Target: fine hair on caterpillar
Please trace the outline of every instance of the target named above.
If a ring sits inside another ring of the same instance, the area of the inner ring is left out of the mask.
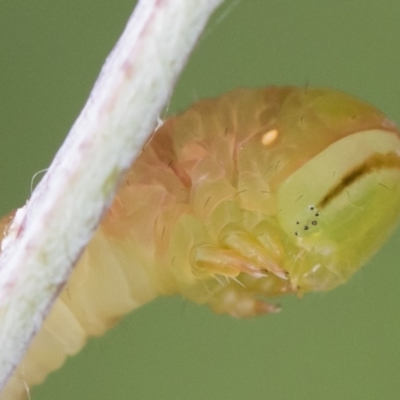
[[[186,111],[165,121],[158,128],[128,172],[110,208],[37,336],[19,369],[15,373],[6,389],[7,393],[23,393],[23,379],[29,386],[41,382],[49,372],[59,367],[67,356],[80,351],[89,336],[101,335],[127,313],[159,296],[179,294],[199,304],[207,304],[216,312],[242,318],[276,312],[280,309],[269,302],[271,298],[287,294],[302,295],[308,292],[330,290],[347,281],[379,248],[396,226],[400,209],[400,133],[382,112],[348,95],[331,89],[270,87],[260,89],[237,89],[218,98],[199,101]],[[40,354],[41,368],[36,368]],[[4,227],[10,219],[3,219]]]
[[[41,174],[45,173],[48,169],[49,168],[44,168],[46,169],[42,169],[38,171],[32,176],[31,180],[30,189],[30,193],[34,192],[33,191],[34,183],[36,178]]]

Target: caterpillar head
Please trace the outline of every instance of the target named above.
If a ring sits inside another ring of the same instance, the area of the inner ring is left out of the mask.
[[[381,126],[377,125],[374,129],[359,130],[355,128],[344,136],[338,136],[322,150],[302,161],[301,165],[282,180],[277,191],[277,216],[280,225],[288,239],[286,266],[293,284],[302,292],[313,290],[328,290],[344,282],[364,263],[375,253],[395,227],[400,211],[400,137],[383,118]],[[363,103],[346,95],[343,107],[347,105],[351,108]],[[302,146],[300,142],[297,150],[301,158]],[[368,120],[370,114],[356,116]],[[332,118],[330,129],[335,129],[335,122]],[[323,134],[323,123],[320,132],[316,131],[314,135]]]

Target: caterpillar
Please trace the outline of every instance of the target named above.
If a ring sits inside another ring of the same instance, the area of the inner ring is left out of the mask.
[[[4,390],[1,399],[17,399],[24,396],[26,386],[39,384],[49,372],[61,366],[67,356],[79,352],[88,337],[103,334],[125,314],[159,296],[179,294],[199,304],[207,304],[216,312],[243,318],[279,311],[265,300],[286,294],[302,295],[311,291],[326,291],[344,283],[375,253],[396,226],[400,211],[400,135],[394,124],[381,112],[349,95],[330,89],[283,87],[268,87],[260,89],[237,89],[218,98],[200,101],[181,114],[169,119],[158,128],[128,172],[111,206],[22,362]],[[2,231],[8,226],[9,217],[2,220]]]

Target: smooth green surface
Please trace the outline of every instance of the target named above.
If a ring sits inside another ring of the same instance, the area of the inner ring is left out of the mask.
[[[97,399],[143,399],[147,400],[206,399],[304,399],[311,400],[398,399],[400,395],[400,353],[399,282],[400,234],[396,235],[374,259],[345,286],[329,293],[309,295],[300,301],[296,299],[286,300],[280,314],[248,321],[240,321],[214,315],[208,309],[189,304],[180,299],[162,299],[133,313],[104,338],[93,340],[79,356],[69,360],[63,369],[52,375],[44,385],[32,391],[31,400]],[[238,86],[253,87],[274,84],[329,86],[346,91],[374,104],[400,124],[400,62],[399,49],[400,3],[396,0],[376,1],[354,0],[311,0],[293,1],[271,0],[229,0],[210,25],[180,80],[170,106],[172,113],[183,109],[199,98],[216,95]],[[32,175],[47,166],[82,106],[104,59],[121,31],[133,5],[133,1],[77,0],[62,1],[46,0],[34,1],[9,0],[0,2],[0,138],[0,182],[2,190],[0,213],[22,204],[29,195]]]

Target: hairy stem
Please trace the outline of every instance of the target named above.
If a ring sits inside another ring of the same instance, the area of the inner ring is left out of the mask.
[[[106,62],[85,106],[47,172],[24,209],[20,210],[9,232],[9,236],[3,241],[0,266],[0,389],[23,356],[32,338],[39,329],[55,298],[67,280],[74,264],[87,243],[114,194],[121,175],[140,152],[145,141],[154,128],[158,116],[169,97],[175,82],[189,54],[212,12],[223,0],[141,0],[131,17],[121,37]]]

